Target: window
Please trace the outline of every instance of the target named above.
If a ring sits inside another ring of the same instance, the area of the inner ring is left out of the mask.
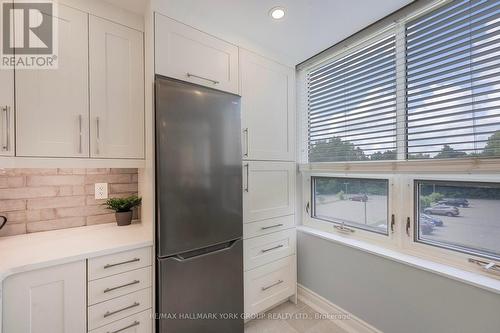
[[[329,60],[314,64],[305,69],[307,113],[307,146],[309,162],[368,161],[379,160],[412,159],[483,158],[500,157],[500,77],[497,72],[500,67],[500,2],[488,0],[455,0],[447,3],[412,19],[404,19],[367,40],[359,46],[335,55]]]
[[[473,156],[484,157],[500,156],[500,26],[500,2],[496,1],[454,1],[411,22],[406,25],[407,111],[408,158],[452,158]]]
[[[352,53],[308,73],[308,100],[309,122],[308,126],[309,144],[309,160],[313,162],[336,161],[356,161],[374,159],[396,159],[396,96],[395,35],[381,39],[362,49]]]
[[[415,236],[416,241],[427,244],[499,260],[500,258],[500,183],[476,183],[433,181],[415,181],[416,199],[415,205],[416,215],[415,220],[418,224],[417,232]]]
[[[372,179],[341,178],[337,177],[312,177],[313,210],[312,210],[314,218],[345,225],[378,233],[384,234],[388,234],[388,180]]]

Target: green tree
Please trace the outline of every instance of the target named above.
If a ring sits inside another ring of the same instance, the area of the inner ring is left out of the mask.
[[[443,199],[444,195],[440,193],[436,192],[434,192],[429,195],[425,196],[420,196],[420,199],[421,207],[424,208],[428,207],[437,202]]]
[[[457,158],[464,157],[467,155],[465,152],[456,150],[449,145],[445,144],[442,149],[442,150],[433,158],[438,159]]]
[[[387,150],[383,152],[381,152],[379,151],[372,154],[370,157],[371,160],[395,160],[397,159],[397,155],[396,150]]]
[[[500,131],[496,131],[494,134],[489,137],[486,145],[481,155],[483,156],[490,157],[499,157],[500,155]]]
[[[339,138],[333,137],[334,138],[323,140],[319,140],[314,144],[312,146],[309,153],[309,160],[312,162],[321,162],[344,161],[363,161],[368,159],[364,153],[359,147],[355,147],[354,144],[347,141],[343,141]]]

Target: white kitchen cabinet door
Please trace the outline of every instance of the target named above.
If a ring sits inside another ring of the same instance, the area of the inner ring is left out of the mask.
[[[295,163],[289,162],[279,162],[243,161],[244,182],[243,195],[243,207],[244,223],[294,214],[295,180],[296,172]]]
[[[88,27],[87,14],[72,8],[58,4],[58,69],[17,69],[15,83],[16,89],[16,148],[18,156],[63,157],[89,157],[88,143],[89,139],[88,132]]]
[[[13,70],[8,70],[4,69],[0,71],[0,147],[0,156],[13,156],[15,151],[14,147],[14,75]]]
[[[139,31],[90,15],[90,22],[89,50],[90,58],[90,102],[91,134],[91,156],[99,158],[144,158],[144,90],[143,33]]]
[[[3,327],[2,333],[86,333],[86,268],[85,261],[76,262],[17,274],[8,277],[3,284],[3,313],[2,317]]]
[[[238,95],[238,47],[188,26],[156,13],[155,20],[155,72],[162,75],[233,93]]]
[[[272,160],[293,161],[295,148],[294,128],[295,124],[295,73],[294,69],[277,63],[245,50],[240,49],[240,68],[242,123],[242,140],[244,159],[257,160]]]

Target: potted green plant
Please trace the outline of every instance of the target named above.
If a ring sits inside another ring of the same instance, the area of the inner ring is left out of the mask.
[[[107,208],[115,211],[115,216],[118,226],[130,225],[132,220],[132,214],[133,216],[132,208],[141,204],[142,199],[134,194],[133,196],[122,198],[109,198],[104,204]]]

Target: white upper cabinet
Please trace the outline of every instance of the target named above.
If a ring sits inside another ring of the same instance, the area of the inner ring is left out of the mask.
[[[0,71],[0,147],[0,156],[14,156],[14,89],[14,77],[13,70],[8,70],[4,69]]]
[[[96,17],[90,16],[89,52],[90,56],[90,100],[91,156],[102,158],[144,158],[144,82],[143,47],[143,33],[139,31]]]
[[[294,214],[295,187],[296,171],[295,163],[287,162],[273,162],[249,161],[243,163],[244,180],[243,183],[243,209],[244,223]]]
[[[86,265],[84,260],[72,263],[21,273],[8,277],[3,283],[3,326],[2,333],[86,333]]]
[[[238,94],[238,47],[164,16],[156,14],[155,19],[155,72],[162,75],[233,93]]]
[[[294,139],[295,113],[295,73],[294,69],[282,65],[240,48],[240,66],[242,121],[242,148],[244,159],[257,160],[272,160],[293,161],[295,145]]]
[[[88,14],[63,5],[58,5],[58,69],[20,69],[15,72],[16,106],[16,148],[18,156],[65,157],[89,157],[88,114]]]

